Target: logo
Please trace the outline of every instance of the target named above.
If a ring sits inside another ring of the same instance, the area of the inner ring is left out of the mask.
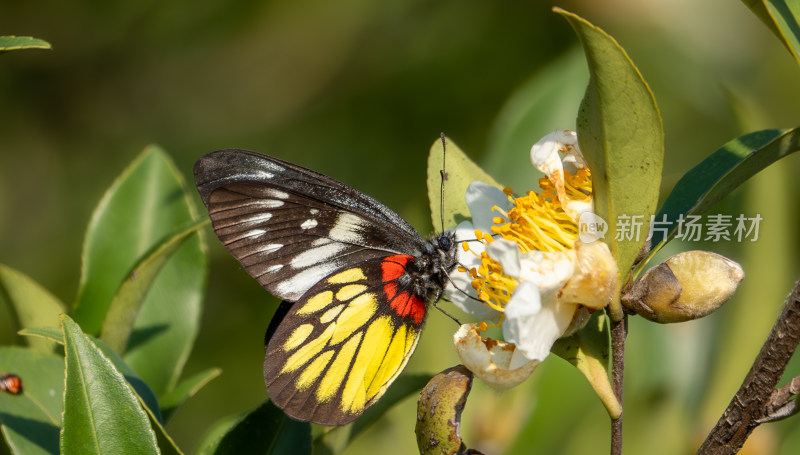
[[[578,226],[579,228],[579,239],[584,243],[589,243],[604,238],[608,230],[608,223],[602,218],[591,212],[587,211],[580,214]]]

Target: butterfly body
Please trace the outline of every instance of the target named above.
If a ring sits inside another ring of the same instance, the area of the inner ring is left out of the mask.
[[[267,334],[264,374],[271,400],[294,419],[339,426],[353,420],[380,398],[403,368],[417,344],[429,304],[438,300],[456,262],[453,234],[443,233],[424,239],[405,220],[378,201],[327,176],[269,156],[242,150],[221,150],[202,157],[195,166],[195,178],[199,192],[208,209],[217,236],[255,279],[273,294],[284,300],[282,318],[274,319]]]

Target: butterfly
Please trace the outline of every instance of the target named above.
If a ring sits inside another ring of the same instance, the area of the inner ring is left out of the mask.
[[[444,232],[425,239],[405,220],[375,199],[325,175],[273,157],[249,151],[232,149],[213,152],[200,158],[194,166],[195,181],[218,238],[254,279],[282,301],[266,332],[264,374],[270,400],[293,419],[327,425],[342,425],[353,421],[378,400],[401,372],[416,347],[429,305],[438,301],[456,263],[455,234]]]
[[[20,377],[14,374],[3,373],[0,377],[0,390],[5,391],[12,394],[17,394],[21,393],[23,389],[23,385],[22,381]]]

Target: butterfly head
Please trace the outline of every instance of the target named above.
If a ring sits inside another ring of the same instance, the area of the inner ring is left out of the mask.
[[[429,302],[433,296],[434,301],[438,299],[448,280],[448,274],[457,266],[455,233],[445,231],[426,240],[424,253],[418,258],[416,266],[419,271],[415,275],[419,277],[417,286],[419,295],[427,295]]]

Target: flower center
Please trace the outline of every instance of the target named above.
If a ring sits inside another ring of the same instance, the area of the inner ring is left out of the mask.
[[[541,194],[531,191],[520,197],[514,197],[510,187],[504,190],[512,206],[506,213],[497,206],[492,208],[506,217],[495,217],[491,229],[492,235],[475,230],[476,239],[487,247],[494,239],[494,235],[516,243],[521,252],[541,251],[552,252],[565,251],[573,248],[579,232],[578,225],[564,209],[563,204],[575,201],[590,201],[592,196],[591,176],[588,168],[578,169],[576,174],[564,172],[564,186],[563,190],[565,201],[560,200],[557,187],[547,178],[540,179]],[[518,284],[518,280],[503,273],[502,265],[485,251],[479,254],[469,249],[468,242],[463,242],[463,248],[467,251],[472,251],[481,261],[480,266],[472,268],[468,271],[472,279],[472,287],[477,291],[479,299],[488,307],[502,312]],[[467,272],[466,268],[460,267],[460,271]]]
[[[563,208],[563,204],[569,202],[591,200],[591,180],[589,170],[584,168],[579,170],[576,174],[564,173],[565,191],[566,201],[560,201],[556,189],[549,179],[541,178],[538,183],[542,189],[541,194],[531,191],[524,196],[514,198],[510,189],[504,190],[512,204],[512,208],[506,214],[496,207],[492,208],[506,216],[508,220],[495,216],[492,232],[517,243],[521,252],[540,251],[556,252],[572,249],[579,232],[577,224]]]
[[[505,306],[519,283],[515,278],[505,275],[501,264],[484,251],[480,255],[470,249],[467,242],[463,242],[462,245],[465,251],[470,251],[481,259],[480,266],[469,269],[460,266],[459,271],[469,273],[472,279],[471,284],[478,294],[478,298],[488,307],[503,313]],[[475,235],[485,246],[494,241],[491,235],[483,233],[479,230],[475,230]]]

